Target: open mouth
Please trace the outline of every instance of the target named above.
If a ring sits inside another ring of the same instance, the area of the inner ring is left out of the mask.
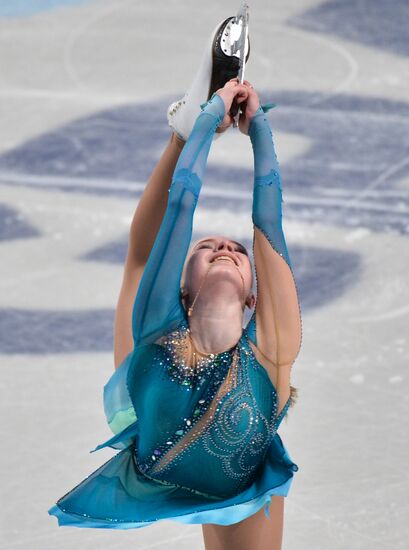
[[[219,256],[214,260],[210,263],[214,263],[220,261],[227,261],[233,263],[235,265],[236,265],[235,261],[231,258],[227,256]]]

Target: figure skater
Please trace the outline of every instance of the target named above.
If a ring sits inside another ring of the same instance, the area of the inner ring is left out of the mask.
[[[48,512],[58,518],[59,525],[122,529],[144,527],[162,519],[201,525],[206,550],[280,550],[282,542],[284,501],[298,467],[291,459],[277,431],[297,393],[290,383],[291,369],[301,346],[301,319],[296,287],[282,226],[282,200],[281,179],[266,111],[250,81],[239,84],[234,60],[227,57],[225,66],[216,63],[214,54],[233,19],[229,18],[216,28],[191,91],[170,107],[168,115],[172,130],[168,143],[141,196],[130,229],[128,250],[115,319],[115,371],[104,388],[104,410],[114,436],[93,450],[109,447],[120,451],[60,499]],[[250,139],[254,155],[252,219],[254,227],[253,249],[258,297],[252,293],[252,266],[248,251],[241,243],[221,235],[209,235],[191,245],[192,225],[212,141],[233,126],[232,103],[241,109],[239,131]],[[243,327],[244,308],[255,308],[247,325]],[[224,85],[212,91],[215,81]]]

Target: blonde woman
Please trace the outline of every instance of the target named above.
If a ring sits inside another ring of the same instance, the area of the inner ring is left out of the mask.
[[[48,512],[58,518],[59,525],[122,529],[144,527],[162,519],[202,525],[206,550],[279,550],[282,544],[284,500],[298,466],[292,461],[277,431],[296,393],[290,384],[291,368],[301,345],[301,321],[297,293],[281,222],[281,182],[270,126],[256,91],[246,79],[242,85],[234,76],[202,103],[186,137],[187,123],[174,130],[139,202],[130,231],[129,247],[115,321],[115,371],[104,389],[104,402],[108,423],[115,435],[94,450],[108,446],[121,451],[59,500]],[[257,298],[252,291],[252,264],[245,246],[228,237],[210,234],[191,245],[193,216],[198,202],[209,152],[215,133],[222,135],[233,123],[232,108],[240,108],[239,130],[250,139],[254,154],[254,170],[252,218],[254,226],[253,252],[257,278]],[[207,98],[215,72],[222,70],[213,63],[204,80],[203,98]],[[244,308],[255,309],[248,324],[243,328]],[[220,42],[226,27],[226,19],[215,34]]]

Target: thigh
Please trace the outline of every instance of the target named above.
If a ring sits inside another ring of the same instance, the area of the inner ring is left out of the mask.
[[[270,518],[267,518],[264,512],[264,507],[260,509],[257,513],[237,523],[230,525],[203,524],[202,529],[205,547],[205,550],[281,550],[282,543],[284,512],[284,496],[273,496],[269,508]]]

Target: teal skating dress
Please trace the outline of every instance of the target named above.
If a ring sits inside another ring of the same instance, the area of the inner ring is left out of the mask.
[[[213,94],[212,98],[201,106],[201,112],[181,153],[172,178],[166,212],[140,282],[133,309],[132,322],[134,347],[104,386],[104,409],[108,424],[114,436],[90,452],[109,446],[120,451],[62,497],[47,511],[58,518],[58,524],[79,527],[125,529],[143,527],[163,519],[192,524],[214,523],[224,525],[236,523],[255,513],[265,505],[266,516],[272,495],[287,496],[297,466],[291,459],[277,431],[290,406],[290,397],[278,416],[278,396],[267,372],[257,360],[249,342],[257,344],[255,311],[237,344],[230,349],[207,358],[205,364],[196,364],[194,368],[185,360],[189,330],[188,319],[180,298],[180,284],[183,267],[191,239],[193,218],[214,133],[224,116],[224,104],[219,95]],[[281,225],[281,191],[280,176],[269,124],[264,112],[266,108],[261,106],[251,121],[249,132],[255,159],[252,218],[254,225],[262,231],[273,248],[291,265]]]

